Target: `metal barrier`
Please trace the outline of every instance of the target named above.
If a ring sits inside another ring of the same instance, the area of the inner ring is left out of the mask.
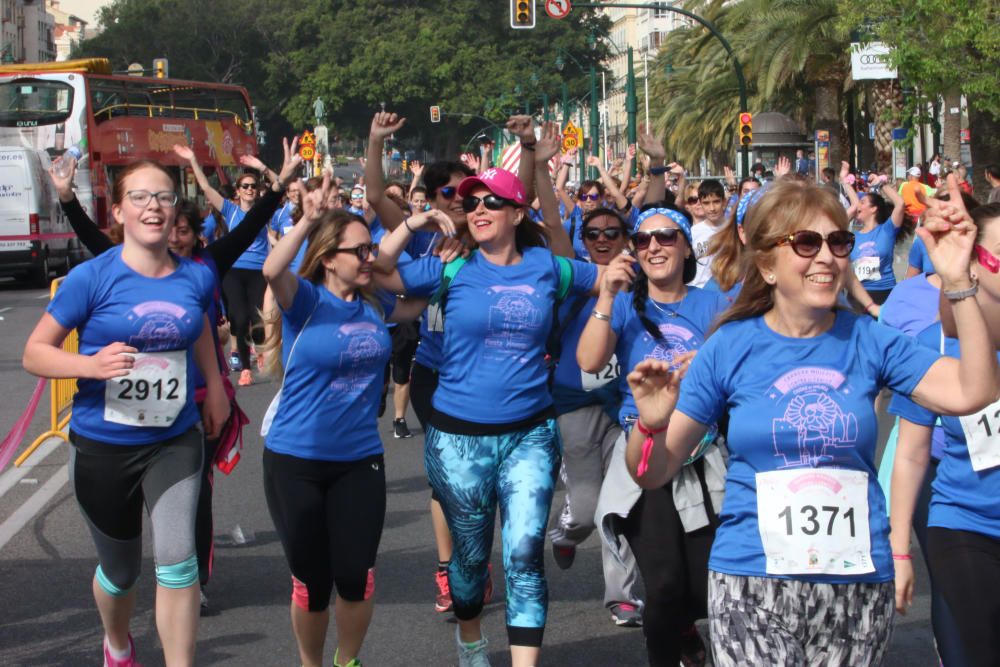
[[[77,389],[77,379],[50,379],[50,420],[49,429],[36,438],[14,462],[15,466],[19,467],[43,442],[52,437],[58,438],[64,441],[68,441],[68,437],[63,430],[70,421],[72,401]],[[78,353],[78,334],[74,328],[69,334],[62,344],[62,349],[68,352]],[[59,278],[52,282],[50,289],[50,301],[53,297],[64,278]]]

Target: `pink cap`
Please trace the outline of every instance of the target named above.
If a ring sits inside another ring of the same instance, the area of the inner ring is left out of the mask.
[[[526,206],[527,202],[522,183],[516,175],[509,171],[499,168],[489,168],[480,175],[467,177],[460,182],[457,192],[458,196],[463,197],[467,196],[473,188],[479,185],[485,186],[494,195],[513,201],[522,206]]]

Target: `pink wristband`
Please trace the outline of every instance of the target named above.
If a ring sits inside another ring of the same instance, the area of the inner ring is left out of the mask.
[[[909,554],[896,554],[892,554],[893,560],[904,561],[911,561],[913,557]]]
[[[642,424],[641,420],[636,420],[636,426],[640,433],[646,436],[642,448],[642,454],[641,459],[637,468],[637,476],[642,476],[648,471],[648,462],[651,455],[654,443],[653,436],[666,431],[667,427],[665,426],[659,429],[651,430],[647,428]]]

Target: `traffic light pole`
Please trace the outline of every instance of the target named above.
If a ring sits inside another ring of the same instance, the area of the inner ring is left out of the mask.
[[[689,11],[673,5],[660,2],[650,3],[628,3],[574,2],[572,6],[583,8],[646,9],[675,12],[692,19],[710,31],[712,35],[718,39],[727,53],[732,59],[737,80],[740,100],[740,112],[745,113],[749,111],[748,106],[747,89],[742,66],[731,46],[715,25],[711,21]],[[749,174],[749,154],[747,145],[740,147],[743,177]],[[634,85],[632,89],[634,95]]]
[[[590,154],[599,158],[600,147],[599,146],[599,136],[600,128],[597,104],[597,86],[596,69],[592,65],[589,70],[591,92],[590,97],[591,101],[590,108]],[[591,166],[588,171],[591,179],[597,178],[597,169]]]

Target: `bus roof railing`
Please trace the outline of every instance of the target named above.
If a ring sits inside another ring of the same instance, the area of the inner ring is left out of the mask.
[[[113,72],[110,60],[106,58],[89,58],[57,62],[29,63],[6,65],[0,65],[0,74],[11,73],[21,73],[42,72],[46,73],[69,72],[82,72],[111,75]]]
[[[143,115],[151,118],[163,116],[163,111],[177,111],[193,113],[194,120],[200,120],[199,114],[212,114],[216,116],[232,116],[237,125],[248,132],[252,127],[254,121],[242,119],[238,113],[227,109],[177,106],[170,105],[122,103],[103,107],[93,113],[96,121],[101,122],[114,118],[113,109],[124,109],[129,116],[131,110],[136,109],[143,111]],[[158,110],[159,116],[153,112]],[[99,118],[106,114],[107,118]]]

